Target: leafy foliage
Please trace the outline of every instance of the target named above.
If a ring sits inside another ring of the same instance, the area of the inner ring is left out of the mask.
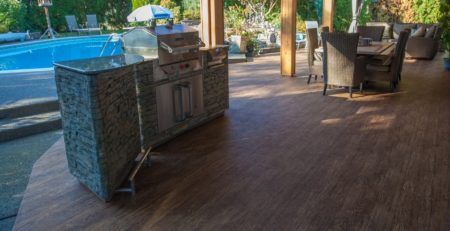
[[[397,22],[403,22],[408,23],[412,22],[429,23],[437,23],[443,12],[440,8],[441,2],[446,2],[444,1],[438,0],[379,0],[373,7],[373,15],[372,19],[376,21]]]
[[[132,9],[134,10],[140,7],[145,5],[150,4],[150,0],[132,0]]]
[[[333,25],[335,30],[338,31],[347,31],[351,23],[352,19],[352,5],[350,0],[336,0],[335,3],[334,25]]]
[[[85,14],[96,14],[99,21],[109,28],[120,28],[126,24],[126,16],[134,9],[147,4],[163,5],[173,11],[177,22],[184,18],[191,19],[200,19],[200,0],[71,0],[53,0],[54,6],[50,8],[50,14],[53,26],[57,31],[66,31],[65,15],[75,15],[79,24],[84,25],[86,18]],[[448,4],[448,0],[364,0],[365,4],[358,23],[363,24],[368,21],[409,22],[435,23],[442,20],[444,12],[448,12],[448,8],[439,7]],[[43,8],[37,6],[37,0],[0,0],[0,32],[22,30],[45,30],[46,24]],[[226,26],[242,32],[246,17],[254,11],[256,6],[264,6],[264,18],[279,28],[280,24],[280,6],[281,0],[224,0]],[[321,0],[297,0],[297,10],[298,16],[297,24],[300,31],[304,30],[304,20],[320,20],[321,14]],[[352,15],[351,10],[351,0],[336,0],[336,8],[334,25],[336,30],[346,31],[351,22]]]
[[[25,25],[24,10],[23,5],[17,0],[0,0],[0,32],[5,32],[9,30],[14,30],[19,29]]]
[[[443,28],[442,43],[443,47],[447,53],[447,56],[449,52],[450,54],[450,3],[446,0],[442,0],[440,6],[440,12],[442,13],[439,20],[442,28]]]
[[[167,0],[161,0],[160,3],[160,5],[172,11],[173,14],[175,18],[174,17],[174,22],[176,22],[176,23],[182,20],[181,9],[180,3],[179,1]]]
[[[192,19],[199,20],[200,18],[200,0],[186,0],[182,2],[183,16],[184,18],[188,19]]]
[[[413,5],[414,17],[415,21],[425,23],[434,23],[438,22],[441,16],[440,5],[440,0],[415,0],[413,1]]]

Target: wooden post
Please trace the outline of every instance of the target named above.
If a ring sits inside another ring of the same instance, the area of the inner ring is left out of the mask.
[[[210,7],[211,13],[211,42],[212,46],[221,45],[225,44],[224,43],[224,36],[225,38],[224,32],[225,28],[224,27],[224,17],[223,0],[211,0],[211,9]]]
[[[202,31],[201,35],[202,41],[208,46],[224,45],[224,19],[223,4],[223,0],[201,0],[201,13]]]
[[[281,0],[281,47],[280,51],[281,63],[281,76],[291,77],[295,75],[296,53],[296,22],[297,4],[297,0]]]
[[[333,25],[334,16],[335,8],[335,0],[323,0],[323,21],[322,25],[324,26],[328,26],[331,32],[332,31],[334,30]]]
[[[211,42],[211,38],[210,21],[210,9],[211,3],[210,5],[210,0],[201,0],[200,3],[201,23],[201,31],[200,36],[202,40],[206,45],[206,46],[210,46]]]

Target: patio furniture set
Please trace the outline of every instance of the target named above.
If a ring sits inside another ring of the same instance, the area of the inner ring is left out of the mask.
[[[76,17],[73,15],[69,15],[65,16],[67,24],[68,24],[68,31],[72,32],[76,32],[80,35],[82,33],[86,33],[90,34],[92,32],[98,32],[102,34],[101,26],[98,22],[97,20],[97,16],[94,14],[90,14],[92,15],[86,15],[86,26],[84,29],[83,26],[78,24]]]
[[[368,22],[367,25],[370,26],[383,26],[385,29],[383,35],[383,39],[388,40],[394,40],[398,39],[400,32],[406,29],[411,31],[411,35],[406,46],[405,53],[406,51],[405,57],[409,59],[425,59],[430,60],[434,58],[439,49],[439,42],[443,32],[443,28],[436,24],[405,23],[395,23],[373,22]]]
[[[348,87],[350,99],[352,96],[353,88],[359,88],[361,94],[366,83],[371,82],[386,82],[390,83],[390,88],[393,92],[401,79],[402,66],[405,56],[405,52],[409,37],[411,31],[407,30],[400,32],[397,40],[383,41],[384,26],[359,26],[356,33],[345,33],[339,32],[335,33],[323,32],[321,34],[322,47],[320,45],[317,30],[316,28],[307,29],[307,40],[308,46],[307,50],[309,71],[308,84],[309,84],[313,75],[317,81],[318,76],[323,77],[324,81],[323,95],[326,95],[327,89],[331,86]]]

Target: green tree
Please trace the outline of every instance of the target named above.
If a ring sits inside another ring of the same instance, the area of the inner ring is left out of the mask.
[[[413,2],[414,18],[416,22],[427,23],[437,23],[441,17],[442,14],[440,10],[440,5],[441,1],[439,0],[413,0]]]
[[[334,20],[333,25],[334,23],[334,29],[338,31],[347,31],[351,23],[352,19],[352,4],[350,0],[336,0],[335,3],[335,9]]]
[[[140,7],[151,3],[150,2],[149,0],[132,0],[132,9],[134,10]]]
[[[0,0],[0,32],[5,32],[10,31],[21,30],[25,25],[25,9],[19,0]]]
[[[182,20],[181,3],[180,1],[168,0],[161,0],[160,3],[160,5],[172,11],[172,12],[174,16],[174,20],[176,23]]]
[[[200,18],[200,0],[186,0],[182,2],[183,18],[188,19],[194,19],[199,20]]]

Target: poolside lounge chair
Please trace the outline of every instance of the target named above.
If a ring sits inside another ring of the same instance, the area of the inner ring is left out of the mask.
[[[100,25],[98,24],[97,17],[95,14],[90,14],[92,15],[86,15],[87,19],[87,27],[89,31],[89,32],[94,31],[99,31],[100,34],[102,34],[102,31]]]
[[[74,15],[66,15],[65,17],[68,27],[68,31],[73,32],[78,32],[79,35],[82,32],[86,32],[89,30],[80,28],[79,24],[78,24],[76,19]]]

